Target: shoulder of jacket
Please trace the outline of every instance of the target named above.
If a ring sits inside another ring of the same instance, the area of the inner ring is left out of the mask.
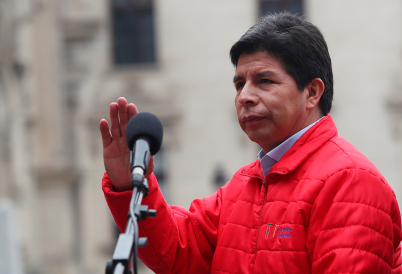
[[[340,158],[345,162],[348,169],[357,169],[366,170],[377,175],[377,176],[382,177],[380,173],[373,163],[362,153],[355,147],[350,143],[340,136],[335,137],[330,139],[329,143],[333,145],[331,151],[333,153]]]
[[[396,195],[386,180],[379,171],[376,167],[369,159],[350,143],[340,136],[337,136],[329,140],[329,143],[333,145],[333,149],[336,150],[336,155],[334,157],[338,164],[338,168],[333,170],[333,172],[328,178],[340,172],[351,172],[356,171],[360,173],[366,173],[371,175],[371,178],[379,183],[386,185],[392,193],[394,195]]]

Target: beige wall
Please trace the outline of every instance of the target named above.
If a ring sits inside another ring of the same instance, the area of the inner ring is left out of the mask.
[[[100,185],[103,172],[102,148],[98,127],[99,119],[108,117],[108,105],[122,95],[137,104],[140,111],[152,111],[161,119],[165,129],[164,148],[169,203],[188,207],[193,199],[210,195],[215,189],[213,179],[215,166],[221,164],[228,180],[239,167],[255,160],[258,147],[249,141],[238,125],[234,104],[235,91],[232,82],[234,71],[229,59],[229,48],[257,19],[257,2],[246,0],[195,1],[155,0],[158,62],[152,65],[117,68],[111,65],[111,50],[108,2],[92,0],[47,0],[39,1],[17,0],[8,2],[14,12],[6,19],[16,23],[6,56],[2,54],[5,39],[0,40],[0,57],[8,56],[7,62],[0,62],[2,75],[8,75],[0,79],[0,95],[6,102],[0,102],[0,165],[0,169],[4,175],[0,184],[0,198],[11,198],[16,208],[25,273],[102,273],[107,260],[111,258],[115,245],[113,221],[103,197]],[[402,201],[400,145],[402,125],[398,115],[400,107],[402,28],[402,10],[400,0],[379,1],[308,0],[306,4],[307,17],[321,29],[326,37],[333,62],[335,85],[335,96],[332,114],[342,135],[374,162],[396,191],[398,200]],[[23,76],[20,80],[12,70],[14,60],[26,67]],[[11,30],[3,28],[0,20],[0,37]]]
[[[335,93],[332,113],[340,134],[355,146],[373,162],[391,185],[396,193],[398,201],[402,203],[401,163],[400,136],[397,132],[397,122],[401,119],[391,108],[390,103],[400,101],[402,72],[401,52],[402,48],[402,3],[396,0],[384,1],[377,0],[363,1],[326,1],[310,0],[308,4],[308,18],[320,28],[324,34],[328,44],[333,63]]]

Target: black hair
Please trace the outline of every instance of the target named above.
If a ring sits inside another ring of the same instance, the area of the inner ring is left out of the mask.
[[[324,92],[319,102],[320,110],[325,114],[329,113],[332,105],[333,95],[333,77],[331,60],[325,40],[322,34],[317,27],[302,18],[286,12],[275,14],[269,14],[263,17],[242,36],[232,47],[230,51],[231,62],[237,67],[238,59],[242,53],[251,54],[260,51],[264,51],[277,57],[280,61],[286,70],[295,80],[299,90],[303,90],[313,79],[319,78],[323,81],[325,88]]]

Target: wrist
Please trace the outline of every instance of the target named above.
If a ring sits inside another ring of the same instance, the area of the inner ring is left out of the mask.
[[[112,181],[113,189],[116,192],[121,192],[128,191],[132,190],[131,183],[127,185],[119,186],[114,185]]]

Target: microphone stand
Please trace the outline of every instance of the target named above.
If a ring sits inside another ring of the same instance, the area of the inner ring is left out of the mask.
[[[145,237],[138,238],[139,233],[138,224],[139,220],[144,220],[148,217],[156,217],[156,210],[152,209],[148,209],[148,205],[141,205],[142,199],[148,195],[149,188],[147,179],[137,175],[140,168],[142,175],[144,171],[141,167],[136,167],[132,169],[132,176],[131,180],[133,185],[133,192],[132,194],[125,233],[120,233],[114,252],[112,260],[108,261],[106,267],[106,274],[132,274],[130,258],[133,262],[132,265],[134,270],[134,274],[137,274],[137,255],[138,247],[143,247],[147,245],[147,238]],[[134,154],[131,150],[130,155],[131,168],[134,161]]]

